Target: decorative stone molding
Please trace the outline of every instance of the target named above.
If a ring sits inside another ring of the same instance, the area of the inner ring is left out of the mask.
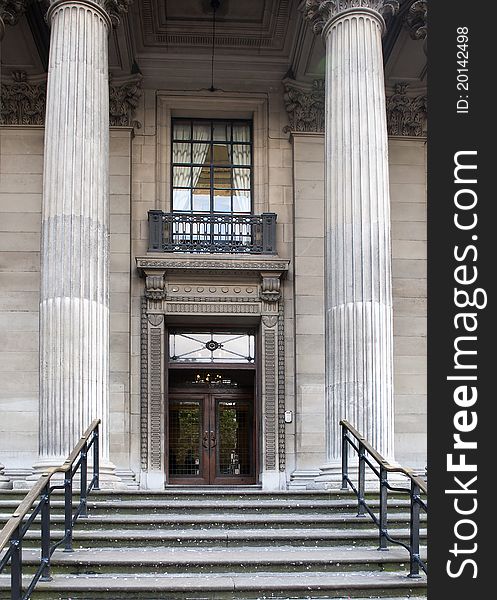
[[[22,71],[14,71],[12,75],[13,83],[2,82],[1,89],[1,105],[0,124],[9,125],[45,125],[45,120],[47,87],[45,79],[38,81],[28,80],[27,74]],[[132,118],[142,92],[141,88],[142,76],[138,74],[132,78],[115,82],[111,80],[109,88],[109,125],[141,128],[141,124]]]
[[[46,82],[36,83],[28,82],[26,73],[22,71],[16,71],[12,73],[13,84],[1,84],[0,124],[9,125],[44,125],[46,101]]]
[[[160,258],[137,257],[136,262],[138,270],[142,273],[149,269],[162,269],[166,274],[171,272],[184,273],[192,273],[196,271],[201,272],[203,276],[214,274],[237,271],[239,275],[244,275],[248,273],[255,273],[263,271],[280,271],[284,272],[288,270],[289,261],[282,259],[248,259],[234,256],[228,259],[224,255],[216,259],[213,255],[209,258],[193,255],[189,259],[179,255],[174,257]]]
[[[163,300],[166,296],[165,287],[165,283],[164,278],[162,274],[147,274],[146,278],[145,291],[145,297],[150,300]]]
[[[412,39],[419,40],[426,39],[427,35],[428,15],[428,0],[416,0],[411,6],[407,14],[405,24],[409,32]]]
[[[399,0],[305,0],[305,4],[301,5],[304,14],[304,18],[310,22],[316,34],[322,33],[327,23],[342,13],[355,9],[365,8],[376,11],[380,15],[385,16],[389,14],[393,15],[399,10]]]
[[[284,97],[285,107],[288,114],[290,124],[284,128],[284,132],[324,132],[325,107],[325,84],[324,80],[314,80],[312,85],[301,84],[291,79],[285,79],[283,82],[285,89]]]
[[[19,17],[25,12],[27,3],[26,0],[0,0],[0,40],[3,29],[3,24],[15,25],[18,21]]]
[[[148,467],[148,416],[149,410],[148,403],[148,367],[149,363],[148,348],[149,344],[148,335],[147,300],[144,295],[141,300],[141,317],[140,356],[140,433],[141,461],[141,470],[146,471]]]
[[[278,327],[278,431],[279,429],[278,442],[279,468],[280,472],[285,471],[286,467],[286,442],[285,438],[286,434],[285,421],[286,399],[285,388],[286,384],[285,371],[285,339],[284,316],[284,303],[281,298],[279,302]]]
[[[393,95],[387,97],[387,116],[388,134],[394,136],[405,136],[422,137],[426,135],[427,112],[427,97],[423,95],[412,97],[408,96],[407,92],[409,84],[405,82],[395,84]]]
[[[262,278],[261,294],[260,295],[263,300],[267,302],[276,302],[280,299],[281,293],[280,294],[281,283],[279,275],[275,276],[272,274],[268,275],[263,272]]]
[[[114,82],[110,76],[109,97],[109,116],[110,126],[132,126],[138,129],[141,128],[141,123],[133,120],[133,115],[142,93],[141,87],[143,78],[141,74],[137,74],[133,79],[129,79],[123,82]]]
[[[132,4],[133,0],[98,0],[99,3],[102,4],[109,16],[114,27],[117,27],[120,23],[122,15],[128,12],[128,8],[130,4]]]

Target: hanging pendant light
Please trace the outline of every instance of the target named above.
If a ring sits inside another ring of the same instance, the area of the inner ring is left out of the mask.
[[[216,11],[219,9],[221,2],[220,0],[211,0],[212,16],[212,45],[211,68],[211,86],[209,89],[210,93],[216,91],[216,88],[214,86],[214,63],[215,57],[216,37]]]

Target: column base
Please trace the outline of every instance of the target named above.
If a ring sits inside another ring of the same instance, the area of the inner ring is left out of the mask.
[[[163,471],[142,471],[140,475],[140,489],[160,491],[164,491],[165,487],[165,477]]]
[[[99,490],[121,490],[126,489],[126,485],[122,482],[121,478],[116,475],[116,468],[114,464],[107,460],[101,460],[100,464],[99,485]],[[25,482],[18,483],[25,483],[26,488],[16,487],[16,489],[29,489],[38,481],[39,477],[49,469],[61,466],[65,459],[51,458],[39,460],[33,467],[33,474],[26,478]],[[63,482],[63,473],[57,473],[52,476],[51,482]],[[73,480],[73,488],[76,493],[80,480],[79,473],[76,473]],[[91,476],[91,466],[89,466],[88,475],[88,480]]]

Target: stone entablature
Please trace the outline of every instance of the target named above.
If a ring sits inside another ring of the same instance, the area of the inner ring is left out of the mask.
[[[285,409],[284,312],[281,286],[289,267],[289,261],[272,256],[246,257],[219,255],[179,255],[164,254],[136,258],[137,270],[145,280],[141,319],[141,468],[148,487],[162,489],[164,483],[165,389],[166,357],[164,352],[167,321],[195,317],[206,326],[211,326],[221,318],[235,327],[249,323],[259,325],[261,355],[258,360],[261,381],[262,439],[262,476],[264,488],[279,488],[285,468],[285,430],[284,413]]]

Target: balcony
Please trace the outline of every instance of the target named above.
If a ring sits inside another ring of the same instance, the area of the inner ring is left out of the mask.
[[[148,252],[173,253],[231,254],[270,255],[276,255],[276,213],[264,213],[260,215],[241,215],[213,213],[165,213],[159,210],[152,210],[148,212],[149,230],[149,245]]]

